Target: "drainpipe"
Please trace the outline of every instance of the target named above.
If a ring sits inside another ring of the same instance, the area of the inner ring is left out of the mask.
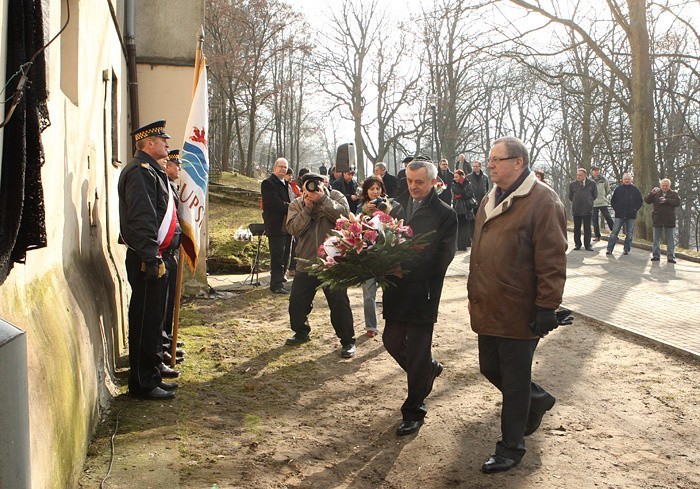
[[[135,30],[135,4],[134,0],[125,0],[125,37],[127,53],[128,86],[131,118],[131,131],[137,130],[140,126],[139,121],[138,87],[136,65]]]
[[[0,319],[0,394],[0,488],[6,488],[29,489],[31,485],[29,420],[28,405],[28,386],[26,336],[24,332]]]

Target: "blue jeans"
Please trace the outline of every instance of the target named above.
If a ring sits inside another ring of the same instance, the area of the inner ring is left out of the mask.
[[[362,283],[364,313],[366,330],[378,332],[377,323],[376,297],[377,285],[376,280],[372,279]]]
[[[626,227],[626,234],[623,249],[624,251],[629,252],[631,248],[634,233],[636,225],[636,219],[632,218],[621,218],[615,217],[612,231],[608,240],[607,251],[611,253],[612,252],[617,241],[619,233],[624,224]]]
[[[667,246],[667,259],[675,259],[675,227],[653,227],[653,235],[652,254],[654,258],[660,258],[660,246],[662,231],[665,235]]]

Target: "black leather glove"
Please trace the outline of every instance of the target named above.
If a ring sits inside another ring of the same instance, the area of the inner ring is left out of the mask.
[[[145,275],[146,281],[151,282],[155,281],[162,276],[161,267],[165,268],[161,259],[151,262],[145,264]]]
[[[559,325],[569,325],[573,323],[574,317],[570,315],[572,310],[566,309],[562,309],[555,312],[555,316],[556,314],[557,321]]]
[[[535,336],[543,337],[553,330],[557,328],[559,324],[555,311],[551,309],[537,308],[536,313],[535,321],[530,324],[530,329]]]

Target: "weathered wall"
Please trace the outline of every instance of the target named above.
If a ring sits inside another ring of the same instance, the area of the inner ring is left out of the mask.
[[[116,30],[106,2],[81,2],[70,0],[71,18],[68,30],[46,51],[51,125],[42,135],[46,159],[42,172],[46,210],[48,248],[28,252],[26,264],[16,266],[0,289],[0,316],[27,332],[32,488],[73,488],[81,470],[88,442],[98,419],[100,408],[106,406],[115,390],[111,376],[116,358],[123,354],[126,297],[123,253],[116,241],[118,214],[115,187],[119,170],[112,165],[112,118],[116,126],[116,158],[123,159],[128,147],[126,124],[125,64]],[[64,0],[45,1],[49,38],[58,32],[65,20]],[[112,98],[116,102],[113,118]]]
[[[46,160],[42,170],[48,241],[48,248],[29,251],[25,265],[17,265],[0,288],[0,317],[27,332],[32,485],[36,489],[62,489],[74,487],[83,464],[86,449],[100,412],[118,391],[113,381],[114,365],[125,360],[127,341],[126,317],[130,292],[124,267],[125,248],[117,243],[119,224],[117,188],[121,160],[123,166],[131,157],[131,139],[128,134],[128,103],[126,62],[119,39],[119,30],[124,31],[124,1],[110,0],[116,11],[118,26],[114,24],[107,1],[95,2],[69,0],[71,19],[67,30],[46,51],[51,125],[42,135]],[[143,121],[164,117],[174,122],[167,127],[180,146],[191,100],[194,52],[197,32],[204,19],[203,2],[184,0],[161,2],[136,1],[136,19],[148,19],[149,35],[137,28],[138,46],[160,46],[158,51],[149,53],[150,63],[139,66],[139,76],[144,76],[139,91]],[[44,0],[49,38],[59,31],[67,15],[64,0]],[[186,42],[171,34],[191,30]],[[6,13],[6,0],[0,0],[0,20]],[[156,65],[157,58],[173,60],[164,67]]]

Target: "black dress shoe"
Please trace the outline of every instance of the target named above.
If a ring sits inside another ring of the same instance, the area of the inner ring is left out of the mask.
[[[356,352],[356,348],[355,344],[350,344],[342,347],[341,354],[339,355],[343,358],[350,358],[354,356]]]
[[[586,246],[585,249],[587,251],[594,251],[594,248],[591,246]]]
[[[580,246],[576,246],[575,245],[574,250],[581,250],[581,247]]]
[[[551,410],[557,400],[552,396],[546,402],[540,409],[531,409],[529,413],[525,431],[524,435],[528,436],[533,433],[538,429],[541,424],[544,415],[547,411]]]
[[[160,374],[161,372],[161,377],[168,378],[176,378],[179,376],[180,372],[171,368],[163,363],[159,366]]]
[[[509,470],[517,465],[518,461],[505,457],[496,454],[491,456],[482,466],[481,470],[485,473],[492,473],[501,472]]]
[[[672,264],[676,264],[676,260],[674,259],[667,259],[667,263]]]
[[[310,341],[310,337],[308,335],[304,336],[300,336],[294,335],[294,336],[287,339],[285,343],[286,345],[293,346],[297,346],[309,341]]]
[[[158,385],[162,390],[167,391],[174,391],[178,388],[178,384],[174,382],[170,383],[171,382],[165,382],[161,381]]]
[[[397,435],[402,436],[408,435],[417,432],[423,424],[425,422],[422,420],[414,420],[412,421],[408,420],[404,420],[398,428],[397,431]]]
[[[169,364],[171,363],[172,357],[170,353],[164,350],[163,355],[163,359],[164,363]],[[184,361],[184,356],[176,356],[176,363],[180,363]]]
[[[289,294],[289,291],[285,288],[281,286],[273,289],[270,289],[273,294],[280,294],[285,295]]]
[[[432,391],[435,379],[440,376],[444,369],[444,366],[439,362],[433,359],[432,370],[432,374],[431,379],[426,397]]]
[[[142,393],[130,392],[129,395],[134,398],[148,400],[164,400],[173,399],[176,395],[176,393],[172,391],[168,391],[164,390],[159,387],[155,387],[154,389],[146,393]]]
[[[660,261],[660,258],[658,257],[652,257],[651,260],[652,262],[659,261]]]

